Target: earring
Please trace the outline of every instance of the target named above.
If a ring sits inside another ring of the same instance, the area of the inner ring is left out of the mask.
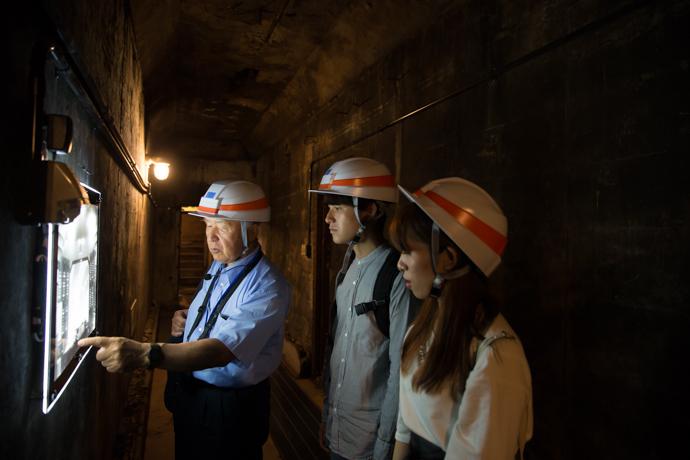
[[[436,274],[433,280],[431,290],[429,295],[434,298],[438,298],[441,294],[445,284],[445,280],[440,274]]]

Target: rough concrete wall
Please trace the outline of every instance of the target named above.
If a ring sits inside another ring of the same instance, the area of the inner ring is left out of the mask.
[[[46,9],[64,37],[67,45],[80,64],[90,71],[88,76],[93,83],[100,98],[108,106],[108,114],[123,140],[134,160],[141,175],[146,178],[147,167],[145,160],[144,129],[144,104],[142,74],[137,54],[129,1],[121,0],[102,2],[58,0],[43,0]]]
[[[251,153],[256,153],[256,149],[274,145],[289,134],[299,123],[303,122],[319,108],[335,97],[346,84],[357,77],[361,72],[397,46],[401,40],[414,36],[419,30],[435,21],[453,7],[453,1],[381,0],[376,2],[362,1],[353,1],[345,3],[324,2],[319,9],[333,8],[336,18],[332,23],[326,22],[330,29],[325,38],[308,56],[280,94],[263,112],[253,131],[249,144]]]
[[[281,148],[271,154],[262,156],[257,163],[257,178],[269,198],[272,214],[264,240],[268,243],[263,245],[270,260],[279,267],[292,286],[292,297],[286,325],[286,337],[306,350],[310,348],[312,337],[313,304],[312,300],[313,282],[313,259],[305,256],[304,247],[308,241],[306,224],[308,220],[309,210],[307,196],[308,182],[306,172],[310,160],[311,146],[304,143],[301,138],[287,140]]]
[[[276,211],[271,230],[271,256],[296,287],[287,332],[309,350],[313,309],[311,294],[315,277],[312,260],[300,254],[307,235],[308,201],[306,191],[329,164],[344,157],[358,155],[378,157],[395,170],[402,184],[413,189],[437,177],[459,175],[481,184],[497,199],[509,218],[509,242],[503,265],[492,283],[505,302],[505,313],[523,340],[532,369],[535,401],[535,434],[531,458],[665,458],[678,444],[680,429],[666,422],[670,406],[687,403],[687,396],[674,376],[680,374],[680,364],[673,361],[688,323],[689,290],[681,278],[687,263],[679,247],[690,235],[686,183],[688,136],[688,27],[690,12],[689,2],[577,2],[562,1],[496,2],[464,1],[461,9],[399,48],[371,68],[291,136],[261,158],[256,169]],[[316,159],[311,179],[307,168]]]
[[[50,32],[50,24],[41,23],[42,10],[31,3],[15,10],[5,26],[12,37],[9,63],[11,82],[7,104],[9,112],[17,115],[9,120],[7,166],[0,169],[2,189],[0,205],[0,243],[3,255],[0,276],[2,310],[8,325],[6,333],[0,334],[0,380],[3,386],[0,458],[105,458],[115,457],[117,426],[124,406],[128,377],[107,375],[91,356],[79,371],[49,415],[42,415],[40,392],[36,392],[35,371],[42,365],[43,354],[32,352],[34,344],[31,334],[31,308],[34,278],[33,269],[35,227],[18,224],[13,213],[21,196],[18,187],[33,180],[28,162],[31,155],[31,103],[29,67],[33,45],[45,34]],[[48,74],[44,107],[45,112],[68,114],[74,122],[74,145],[72,155],[59,159],[68,163],[79,179],[103,193],[99,252],[98,329],[108,335],[140,336],[148,313],[149,299],[149,247],[151,205],[147,197],[138,191],[113,158],[105,143],[103,134],[65,83],[52,69]],[[133,48],[131,26],[126,18],[123,2],[109,3],[88,11],[92,2],[71,2],[71,17],[56,20],[88,79],[98,82],[98,94],[129,150],[143,164],[144,141],[143,108],[140,71]],[[49,4],[48,10],[65,12],[65,5]],[[108,17],[99,17],[105,11],[96,8],[106,8]],[[109,64],[109,57],[118,62]]]
[[[154,214],[152,246],[152,290],[151,295],[153,304],[162,309],[169,306],[177,305],[178,277],[178,254],[180,231],[179,233],[180,216],[178,207],[157,206],[154,210]]]

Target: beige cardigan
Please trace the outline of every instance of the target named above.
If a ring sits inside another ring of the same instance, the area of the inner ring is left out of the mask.
[[[499,314],[488,328],[485,341],[474,343],[478,350],[476,363],[468,378],[465,391],[458,403],[453,402],[448,386],[440,392],[432,394],[415,392],[412,388],[411,377],[417,369],[416,359],[408,375],[400,375],[400,406],[396,436],[397,441],[409,443],[411,431],[446,451],[445,459],[469,459],[514,460],[518,452],[522,454],[526,442],[532,437],[533,421],[531,379],[529,367],[520,341],[504,317]]]

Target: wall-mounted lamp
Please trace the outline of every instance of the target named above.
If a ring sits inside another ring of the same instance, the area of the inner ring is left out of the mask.
[[[166,180],[169,176],[170,172],[170,163],[162,161],[150,159],[151,160],[147,160],[147,165],[149,166],[153,165],[153,174],[156,179],[160,181]]]
[[[154,176],[157,179],[162,181],[167,179],[169,175],[170,169],[170,164],[168,163],[159,162],[154,164]]]

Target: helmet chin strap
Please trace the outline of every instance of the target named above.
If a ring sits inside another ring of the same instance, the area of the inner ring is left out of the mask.
[[[359,243],[366,228],[366,225],[361,221],[358,206],[358,197],[352,197],[353,208],[355,217],[359,226],[359,227],[352,239],[349,243],[340,269],[337,275],[337,284],[339,284],[347,271],[351,262],[352,255],[355,245]]]
[[[241,226],[241,234],[243,247],[242,256],[246,255],[248,251],[248,244],[247,227],[247,223],[246,221],[242,221],[240,222]]]
[[[351,242],[348,247],[348,251],[351,251],[353,244],[359,243],[364,232],[366,227],[362,222],[360,218],[358,207],[358,197],[352,197],[353,207],[355,217],[359,226],[359,227]]]
[[[437,254],[439,254],[439,236],[440,230],[437,224],[433,221],[432,228],[431,255],[432,263],[432,267],[435,275],[429,295],[434,298],[439,298],[445,285],[446,280],[459,278],[469,273],[470,269],[469,264],[454,270],[441,274],[438,273],[436,268]]]

